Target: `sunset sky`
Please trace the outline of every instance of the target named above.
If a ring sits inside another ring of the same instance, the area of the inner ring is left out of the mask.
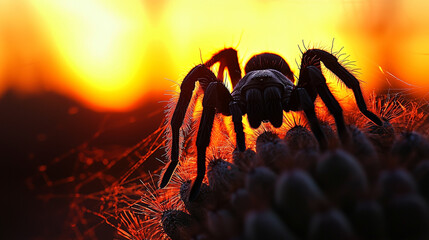
[[[180,1],[164,0],[157,1],[143,0],[120,1],[116,0],[1,0],[0,5],[0,94],[10,89],[24,95],[47,91],[54,91],[70,97],[95,110],[126,111],[137,107],[148,98],[158,98],[172,87],[171,81],[179,82],[193,66],[208,58],[215,52],[225,47],[237,47],[242,65],[254,54],[264,51],[280,53],[289,63],[296,74],[298,68],[294,62],[300,58],[298,45],[307,44],[311,47],[331,48],[331,43],[335,37],[334,51],[343,48],[361,71],[360,78],[366,91],[379,90],[388,86],[412,88],[414,92],[425,95],[428,91],[429,81],[429,19],[426,12],[429,7],[429,3],[424,0],[407,1],[403,0],[381,1],[348,0],[286,1],[275,0],[267,1],[184,0]]]

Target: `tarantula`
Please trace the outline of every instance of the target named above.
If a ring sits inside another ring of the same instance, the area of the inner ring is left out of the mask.
[[[350,88],[353,92],[360,111],[375,124],[382,125],[382,121],[374,113],[370,112],[367,108],[357,79],[339,63],[336,57],[330,53],[320,49],[310,49],[303,53],[298,83],[294,85],[294,76],[287,62],[279,55],[272,53],[263,53],[252,56],[245,66],[245,75],[242,79],[236,49],[228,48],[220,51],[204,64],[197,65],[187,74],[182,83],[180,95],[171,120],[172,142],[170,162],[161,179],[160,184],[161,189],[168,184],[179,160],[179,130],[182,124],[195,87],[195,81],[199,82],[204,94],[202,105],[203,109],[196,142],[197,150],[197,175],[192,185],[189,200],[192,201],[197,196],[206,172],[206,149],[209,145],[215,114],[220,113],[226,116],[232,116],[236,137],[236,144],[239,151],[244,152],[246,147],[242,121],[242,115],[247,114],[248,122],[252,128],[258,128],[262,122],[270,122],[276,129],[282,125],[283,117],[283,112],[303,110],[313,133],[323,151],[327,146],[327,140],[316,117],[314,102],[318,94],[334,118],[341,143],[346,143],[350,137],[346,128],[341,107],[330,91],[321,70],[321,62]],[[233,89],[232,93],[226,88],[222,81],[225,67],[228,71]],[[218,77],[209,68],[219,61]]]

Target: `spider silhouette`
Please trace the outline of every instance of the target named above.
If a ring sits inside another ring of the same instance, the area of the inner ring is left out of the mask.
[[[246,150],[245,137],[243,130],[242,117],[246,113],[251,128],[258,128],[262,122],[270,122],[276,129],[282,125],[283,112],[303,110],[313,133],[323,151],[327,148],[327,140],[316,117],[314,102],[319,95],[335,120],[338,135],[342,143],[347,143],[349,134],[346,128],[341,107],[330,91],[321,70],[320,61],[353,91],[359,109],[365,116],[378,125],[382,125],[382,121],[373,113],[367,109],[358,80],[338,62],[337,58],[329,52],[319,49],[310,49],[303,53],[298,83],[294,85],[294,76],[287,62],[279,55],[272,53],[263,53],[253,56],[247,63],[244,70],[246,75],[242,78],[236,50],[231,47],[220,51],[204,64],[197,65],[187,74],[182,83],[180,95],[171,120],[172,141],[170,162],[164,173],[160,182],[160,188],[165,187],[169,182],[178,164],[179,158],[179,130],[182,124],[195,87],[195,81],[199,82],[204,94],[202,105],[203,109],[196,142],[197,150],[197,175],[192,185],[189,200],[194,200],[197,196],[206,172],[206,150],[209,145],[215,114],[220,113],[226,116],[232,116],[236,137],[237,149],[242,152]],[[222,80],[226,68],[228,70],[233,88],[232,94],[225,86]],[[219,63],[218,77],[210,69],[215,63]]]

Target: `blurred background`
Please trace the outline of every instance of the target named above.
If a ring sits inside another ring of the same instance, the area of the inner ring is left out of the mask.
[[[224,47],[236,47],[242,66],[252,55],[265,51],[275,52],[283,56],[297,74],[300,53],[298,46],[317,47],[347,53],[360,71],[359,78],[366,93],[399,89],[408,95],[427,100],[429,88],[429,19],[426,14],[429,2],[424,0],[381,0],[377,1],[355,0],[307,0],[291,1],[269,0],[232,1],[190,0],[175,1],[169,0],[56,0],[0,0],[0,137],[4,192],[1,203],[6,212],[1,218],[1,235],[10,239],[73,239],[80,238],[85,239],[90,235],[80,234],[84,226],[77,230],[66,224],[71,216],[66,213],[70,207],[69,194],[75,192],[75,186],[67,188],[62,184],[55,188],[53,179],[47,179],[45,172],[49,169],[51,178],[73,182],[74,173],[68,165],[75,160],[77,154],[88,147],[121,151],[139,143],[159,127],[163,117],[163,101],[167,99],[166,91],[174,89],[174,82],[180,82],[190,69]],[[56,195],[56,199],[46,198],[47,194]],[[65,162],[61,167],[56,167],[58,162]]]
[[[115,0],[63,0],[59,1],[39,0],[3,0],[0,4],[0,93],[10,90],[25,95],[46,91],[55,92],[73,99],[94,110],[128,111],[142,105],[147,99],[159,97],[171,84],[167,79],[179,81],[193,65],[200,63],[200,51],[203,61],[223,47],[237,47],[243,65],[253,54],[263,51],[271,51],[282,54],[296,71],[295,59],[299,59],[300,53],[297,45],[304,41],[306,45],[329,48],[335,37],[334,50],[344,47],[344,52],[350,55],[362,72],[361,78],[366,84],[366,89],[379,89],[389,85],[383,78],[381,69],[411,84],[423,87],[427,85],[429,50],[427,42],[429,35],[429,20],[425,12],[429,7],[427,1],[382,0],[378,1],[351,0],[287,1],[274,0],[266,1],[213,1],[129,0],[124,2]]]

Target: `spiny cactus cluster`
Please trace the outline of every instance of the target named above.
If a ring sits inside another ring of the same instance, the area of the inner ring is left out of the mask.
[[[339,143],[335,130],[327,123],[323,124],[324,131],[329,140],[329,150],[321,152],[313,135],[306,127],[299,125],[290,128],[283,137],[272,131],[263,131],[256,139],[255,147],[244,152],[233,151],[230,158],[214,158],[207,163],[207,176],[198,196],[193,202],[188,200],[192,176],[189,169],[195,168],[195,162],[178,168],[169,187],[165,190],[149,189],[151,194],[145,193],[137,207],[138,213],[144,215],[140,229],[148,239],[250,239],[354,239],[429,239],[429,150],[428,129],[424,127],[414,131],[396,128],[394,119],[384,117],[385,123],[382,127],[367,123],[357,127],[352,125],[348,127],[350,138],[347,143]],[[196,161],[189,157],[188,161]]]

